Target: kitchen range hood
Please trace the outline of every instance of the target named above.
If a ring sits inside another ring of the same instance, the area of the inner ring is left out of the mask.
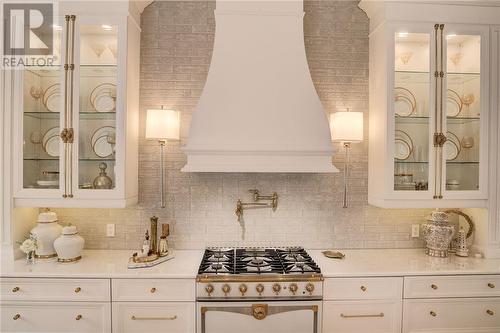
[[[215,9],[216,28],[213,54],[206,84],[192,119],[188,140],[183,149],[187,156],[187,163],[182,170],[186,172],[305,172],[321,173],[338,171],[332,164],[333,149],[328,121],[311,79],[306,58],[303,31],[303,1],[242,1],[238,0],[224,1],[218,0]]]

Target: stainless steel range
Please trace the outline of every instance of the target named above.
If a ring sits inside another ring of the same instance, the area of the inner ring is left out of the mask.
[[[320,322],[322,298],[322,271],[302,247],[292,248],[242,248],[206,249],[200,265],[197,280],[197,324],[199,333],[224,333],[228,332],[253,333],[295,333],[320,332]]]

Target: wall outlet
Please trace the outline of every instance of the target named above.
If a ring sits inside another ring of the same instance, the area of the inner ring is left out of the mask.
[[[420,225],[418,224],[412,224],[411,235],[412,238],[418,238],[419,236],[419,231]]]
[[[106,227],[106,236],[109,237],[115,237],[115,224],[107,224]]]

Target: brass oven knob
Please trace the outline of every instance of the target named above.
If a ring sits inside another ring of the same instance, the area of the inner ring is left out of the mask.
[[[308,283],[305,288],[306,288],[306,291],[309,292],[309,293],[311,296],[315,288],[313,284],[312,283]]]
[[[241,284],[239,287],[239,290],[242,296],[244,296],[244,295],[247,291],[248,289],[246,285],[245,284]]]
[[[289,289],[292,294],[295,295],[298,289],[298,287],[296,283],[292,283],[291,285],[290,283]]]
[[[259,283],[256,287],[256,291],[258,292],[259,296],[261,295],[264,290],[264,286],[263,285]]]
[[[222,288],[222,292],[223,291],[225,296],[228,296],[226,295],[230,292],[231,288],[228,284],[224,284]]]
[[[274,293],[277,295],[278,295],[281,289],[281,288],[280,284],[276,283],[274,284],[273,284],[272,288]]]
[[[12,293],[13,291],[14,293],[19,291],[21,289],[19,287],[15,287],[12,289]]]
[[[488,283],[488,285],[487,283],[488,287],[493,289],[494,287],[495,289],[495,284],[493,283]]]
[[[431,284],[431,288],[435,290],[439,289],[438,288],[438,286],[434,284]]]
[[[211,296],[211,294],[214,290],[214,287],[210,284],[208,284],[205,288],[206,293],[207,291],[208,296]]]

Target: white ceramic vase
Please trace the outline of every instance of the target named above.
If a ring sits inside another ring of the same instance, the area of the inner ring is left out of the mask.
[[[56,257],[57,255],[53,245],[54,241],[61,235],[62,230],[62,226],[57,223],[57,216],[55,212],[44,212],[39,214],[37,221],[37,226],[30,231],[36,237],[37,243],[37,249],[35,250],[35,254],[36,258],[44,259]]]
[[[57,252],[59,262],[71,262],[78,261],[81,257],[81,253],[84,247],[84,239],[78,235],[76,226],[68,226],[63,228],[61,236],[54,241],[54,247]]]

